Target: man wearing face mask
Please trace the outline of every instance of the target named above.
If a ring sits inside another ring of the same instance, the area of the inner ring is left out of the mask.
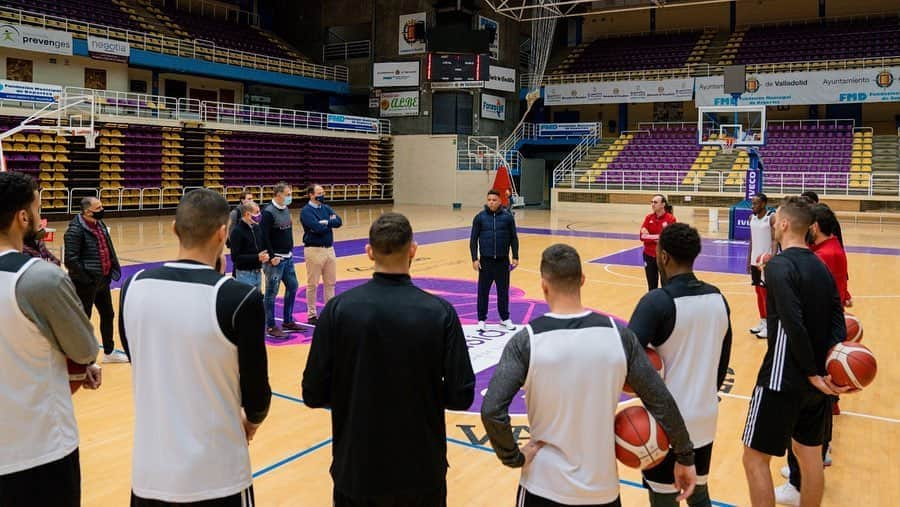
[[[259,206],[251,200],[239,205],[240,219],[231,230],[229,238],[232,260],[235,267],[235,277],[238,281],[246,283],[255,287],[261,291],[261,266],[269,261],[269,257],[262,240],[262,235],[259,224],[261,217]]]
[[[336,280],[336,256],[333,246],[334,241],[332,229],[341,227],[342,223],[341,218],[325,202],[325,193],[322,186],[314,184],[306,188],[309,200],[301,212],[301,220],[304,231],[303,241],[305,262],[307,273],[307,305],[308,323],[315,326],[318,321],[317,315],[316,296],[318,283],[321,277],[324,287],[324,304],[334,297]]]
[[[248,445],[268,411],[271,399],[264,332],[265,315],[262,296],[256,288],[233,280],[213,268],[221,259],[227,234],[228,204],[223,196],[206,188],[188,192],[177,207],[173,230],[179,242],[178,260],[136,273],[125,282],[120,293],[119,329],[122,342],[134,366],[132,375],[135,421],[134,427],[131,507],[253,505],[252,472]]]
[[[70,223],[64,237],[65,252],[64,262],[88,317],[92,315],[92,309],[95,305],[100,315],[100,330],[104,351],[104,363],[118,363],[129,362],[123,353],[116,351],[113,337],[114,325],[114,312],[111,299],[110,284],[112,280],[119,280],[122,272],[107,227],[103,222],[104,210],[102,202],[94,197],[87,197],[81,200],[82,213],[74,218]]]
[[[87,378],[82,385],[89,389],[99,388],[101,380],[100,367],[93,364],[98,352],[97,341],[72,284],[64,272],[56,266],[20,253],[25,238],[33,237],[40,223],[40,199],[35,181],[22,173],[0,172],[0,315],[0,410],[0,505],[13,507],[39,505],[74,507],[81,506],[81,486],[78,431],[73,408],[67,364],[86,365]]]
[[[280,182],[274,186],[274,199],[262,210],[261,227],[264,245],[269,257],[269,262],[262,266],[266,278],[265,304],[267,333],[271,338],[286,339],[289,335],[283,330],[296,331],[304,329],[294,321],[293,310],[298,284],[293,259],[293,230],[289,207],[292,202],[292,188],[287,182]],[[282,281],[286,287],[283,302],[283,322],[280,328],[275,321],[275,301]]]

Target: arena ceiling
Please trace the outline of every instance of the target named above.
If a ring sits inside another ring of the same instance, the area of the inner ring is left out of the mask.
[[[672,8],[731,2],[731,0],[483,0],[485,4],[500,14],[519,21],[530,21],[540,19],[606,14],[662,8]]]

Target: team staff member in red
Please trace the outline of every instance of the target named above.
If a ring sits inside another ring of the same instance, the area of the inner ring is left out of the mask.
[[[652,212],[645,217],[640,232],[640,238],[644,245],[643,252],[644,269],[647,278],[648,290],[656,289],[659,285],[659,274],[656,261],[656,254],[659,235],[665,227],[677,221],[673,214],[673,208],[667,201],[666,197],[660,194],[655,194],[651,201]]]
[[[846,254],[836,234],[837,225],[838,221],[834,213],[827,205],[819,204],[813,207],[815,221],[810,229],[812,242],[810,248],[826,266],[834,278],[843,307],[852,307],[852,298],[848,289],[848,267]]]

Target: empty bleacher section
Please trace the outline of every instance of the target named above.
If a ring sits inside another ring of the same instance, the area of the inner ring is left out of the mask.
[[[593,174],[593,183],[601,185],[644,184],[674,185],[682,182],[690,171],[700,152],[700,147],[697,143],[696,127],[687,125],[675,126],[660,126],[650,125],[648,129],[622,133],[619,139],[624,147],[610,162],[606,162],[607,168]]]
[[[769,122],[766,129],[766,145],[759,150],[765,166],[764,185],[780,187],[814,187],[832,189],[868,187],[872,161],[871,140],[871,130],[861,130],[855,133],[853,121],[815,122],[798,122]],[[740,153],[731,171],[726,177],[725,187],[741,186],[749,162],[746,153]]]
[[[740,28],[732,35],[720,59],[719,64],[754,64],[859,59],[887,58],[900,56],[900,21],[896,15],[850,20],[828,20],[786,24],[782,26],[760,26]],[[899,59],[887,63],[900,63]]]
[[[900,136],[874,136],[871,128],[854,126],[854,120],[798,120],[794,121],[769,121],[766,130],[766,145],[758,148],[764,164],[764,189],[775,194],[812,190],[826,194],[870,196],[897,196],[900,191],[900,169],[897,164],[900,151]],[[687,124],[679,125],[639,124],[638,130],[623,132],[612,144],[602,143],[569,172],[558,169],[555,173],[556,184],[564,187],[612,190],[720,192],[742,193],[749,164],[748,153],[742,149],[726,154],[717,146],[698,146],[696,126]]]
[[[333,200],[391,199],[393,154],[390,138],[367,139],[217,130],[122,123],[98,124],[96,149],[86,150],[82,136],[61,137],[43,132],[21,132],[5,140],[3,146],[9,170],[27,173],[40,181],[44,212],[66,212],[86,195],[98,195],[106,201],[109,210],[157,209],[174,207],[186,189],[201,187],[214,188],[235,201],[242,187],[249,186],[265,195],[277,181],[284,180],[303,186],[315,180],[326,186]],[[23,118],[0,117],[0,131],[5,131],[19,124]]]
[[[297,51],[268,33],[246,23],[233,22],[219,17],[210,17],[174,9],[161,9],[152,5],[147,5],[147,10],[155,15],[158,20],[179,35],[205,41],[213,42],[215,45],[245,52],[272,56],[277,58],[310,60]]]
[[[132,48],[254,69],[326,80],[347,82],[349,78],[347,67],[317,65],[273,34],[252,26],[179,13],[174,14],[185,26],[175,23],[162,11],[147,2],[130,3],[123,0],[3,0],[0,4],[0,21],[36,26],[69,32],[80,39],[92,35],[129,42]]]
[[[626,71],[682,68],[700,62],[716,31],[711,29],[704,31],[641,35],[598,39],[590,43],[584,43],[574,48],[561,65],[552,71],[549,75],[600,73]]]

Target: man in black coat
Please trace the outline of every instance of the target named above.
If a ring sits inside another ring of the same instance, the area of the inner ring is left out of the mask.
[[[104,211],[102,202],[94,197],[87,197],[81,200],[82,213],[71,220],[64,237],[65,252],[64,262],[88,318],[92,313],[92,308],[96,305],[100,318],[100,330],[104,351],[104,363],[128,362],[127,356],[120,351],[116,351],[113,337],[114,317],[110,288],[111,281],[121,278],[121,268],[106,225],[102,222]]]
[[[484,330],[488,309],[488,302],[491,285],[496,283],[498,309],[503,327],[513,331],[516,327],[509,317],[509,293],[510,271],[518,265],[519,246],[514,216],[502,206],[499,192],[491,189],[487,195],[487,202],[484,209],[474,217],[470,238],[470,251],[474,269],[479,272],[478,281],[477,312],[478,316],[478,330]],[[512,249],[512,261],[508,256]]]
[[[236,280],[253,286],[261,291],[261,266],[269,261],[268,253],[264,243],[259,223],[261,219],[261,213],[258,204],[251,200],[241,204],[238,208],[240,214],[237,222],[232,229],[229,236],[229,242],[232,260],[235,269],[234,276]]]

